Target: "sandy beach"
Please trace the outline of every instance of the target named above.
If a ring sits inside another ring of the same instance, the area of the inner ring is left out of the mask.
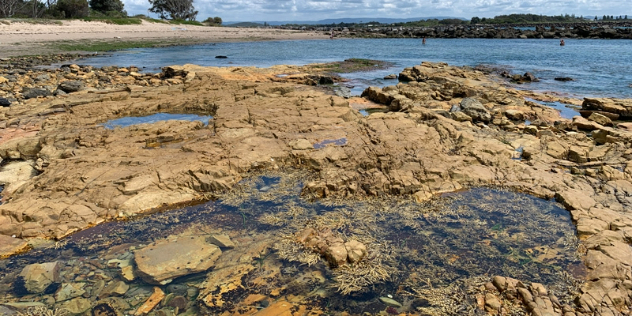
[[[98,41],[102,42],[123,41],[163,41],[167,44],[188,44],[209,42],[275,40],[326,39],[327,35],[314,32],[268,29],[217,27],[155,23],[144,21],[139,25],[118,25],[99,22],[73,21],[60,21],[56,24],[37,24],[18,22],[0,23],[0,57],[43,54],[63,52],[54,46],[54,42],[83,42]]]

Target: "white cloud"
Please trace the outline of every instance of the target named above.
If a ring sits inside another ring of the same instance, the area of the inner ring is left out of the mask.
[[[210,16],[220,16],[225,21],[300,21],[347,17],[370,18],[374,17],[407,18],[435,16],[451,16],[469,18],[473,16],[490,17],[501,14],[522,13],[529,13],[551,15],[567,14],[586,15],[619,15],[628,13],[632,14],[632,0],[475,0],[329,0],[194,0],[194,5],[199,12],[198,19],[204,19]],[[145,0],[123,0],[126,9],[130,15],[139,14],[148,14],[149,1]]]

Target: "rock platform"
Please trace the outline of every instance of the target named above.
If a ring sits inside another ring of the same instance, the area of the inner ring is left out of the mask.
[[[576,100],[509,88],[496,78],[475,70],[438,63],[422,63],[399,74],[409,82],[381,88],[369,87],[362,96],[391,110],[386,113],[374,113],[365,117],[349,106],[350,101],[311,87],[317,77],[306,68],[276,67],[265,69],[236,67],[226,68],[201,67],[190,65],[166,68],[163,74],[134,76],[132,69],[112,69],[117,86],[100,85],[100,75],[72,65],[63,78],[81,80],[85,85],[76,92],[28,98],[14,91],[12,105],[0,108],[0,158],[27,162],[35,171],[25,178],[8,177],[0,211],[0,234],[27,240],[34,238],[59,238],[109,220],[130,218],[158,208],[212,196],[225,191],[253,171],[293,168],[310,170],[316,177],[303,188],[303,195],[318,198],[336,196],[361,199],[368,196],[403,196],[422,202],[440,194],[475,186],[500,186],[559,201],[570,211],[585,250],[586,282],[571,311],[537,301],[547,295],[533,286],[518,293],[535,301],[533,310],[553,311],[559,315],[617,315],[628,312],[632,295],[632,214],[632,135],[625,122],[615,120],[611,126],[601,125],[599,115],[565,120],[555,110],[524,99],[551,100],[583,106],[585,110],[617,114],[627,120],[630,100],[591,99]],[[129,116],[144,116],[158,112],[203,114],[215,117],[207,127],[200,122],[168,121],[109,130],[100,125],[108,120]],[[158,137],[171,137],[178,140],[157,148],[146,146]],[[500,307],[490,295],[486,308],[491,312]],[[10,90],[27,83],[20,76]],[[209,294],[211,304],[218,304],[219,298]]]

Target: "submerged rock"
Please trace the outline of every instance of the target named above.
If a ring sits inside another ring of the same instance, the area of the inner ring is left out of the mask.
[[[138,315],[138,316],[147,314],[157,306],[165,297],[165,293],[158,287],[154,287],[152,295],[138,308],[134,314],[134,315]]]
[[[209,236],[209,237],[207,241],[209,241],[208,242],[221,248],[234,248],[235,246],[234,242],[232,241],[228,235],[224,234],[216,234]]]
[[[153,284],[168,284],[175,278],[190,274],[202,272],[211,268],[222,253],[219,247],[213,244],[209,244],[204,236],[196,236],[194,237],[184,236],[162,240],[137,251],[135,254],[135,260],[137,268],[137,275],[147,282]]]
[[[91,301],[85,298],[76,298],[69,301],[67,301],[62,304],[61,305],[60,309],[67,311],[70,315],[80,315],[87,311],[87,310],[91,308]]]
[[[59,273],[60,267],[60,263],[57,261],[38,264],[32,264],[25,267],[19,275],[24,279],[24,286],[29,293],[43,293],[48,287],[54,283],[58,283],[61,281]]]
[[[356,263],[363,259],[367,254],[367,249],[365,245],[355,240],[352,240],[345,243],[344,240],[338,237],[334,236],[330,230],[323,230],[318,232],[312,228],[308,228],[296,234],[296,240],[319,254],[328,261],[331,267],[338,267],[347,263]]]
[[[402,304],[391,298],[387,297],[380,297],[379,299],[385,304],[389,306],[396,307],[402,307]]]

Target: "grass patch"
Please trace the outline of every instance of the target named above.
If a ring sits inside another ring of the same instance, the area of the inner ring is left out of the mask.
[[[93,21],[102,22],[110,24],[123,25],[138,25],[142,23],[142,19],[138,18],[119,18],[99,17],[88,17],[81,19],[84,21]]]
[[[390,67],[392,64],[388,62],[375,60],[355,58],[351,58],[340,62],[335,62],[327,63],[323,64],[313,65],[313,68],[318,69],[329,72],[338,73],[348,73],[366,71],[374,70],[379,69],[384,69]]]
[[[203,24],[202,23],[197,21],[179,20],[173,20],[169,22],[172,24],[177,24],[190,25],[203,26]]]
[[[9,25],[12,23],[22,23],[37,24],[54,25],[62,25],[63,23],[62,21],[58,20],[47,19],[39,18],[35,19],[29,18],[8,18],[0,20],[0,23],[3,24]]]

